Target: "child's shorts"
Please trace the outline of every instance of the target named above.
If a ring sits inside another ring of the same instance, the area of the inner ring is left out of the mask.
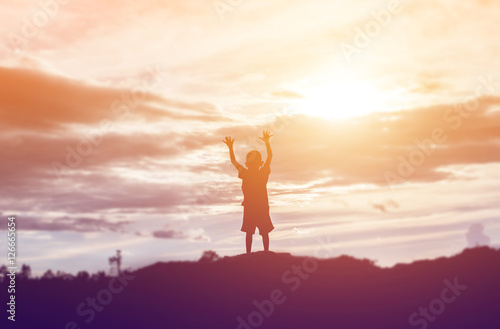
[[[271,232],[274,228],[269,213],[269,206],[263,207],[258,207],[244,206],[243,219],[243,223],[241,229],[241,231],[248,233],[254,234],[257,226],[259,229],[259,234],[262,235]]]

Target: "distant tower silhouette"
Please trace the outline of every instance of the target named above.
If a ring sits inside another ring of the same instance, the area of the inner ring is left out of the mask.
[[[117,250],[116,252],[117,252],[116,256],[114,256],[109,258],[109,264],[111,265],[110,274],[112,274],[113,270],[113,264],[116,263],[117,274],[120,275],[121,275],[121,250]]]

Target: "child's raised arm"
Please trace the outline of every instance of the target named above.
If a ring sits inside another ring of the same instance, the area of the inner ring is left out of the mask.
[[[258,138],[265,142],[266,146],[267,154],[267,158],[265,164],[264,162],[264,167],[269,167],[273,156],[270,144],[269,139],[273,136],[269,130],[264,130],[263,133],[263,137],[260,137]]]
[[[230,136],[228,136],[222,141],[228,146],[230,155],[231,163],[239,170],[242,166],[236,161],[233,149],[234,138],[232,140]]]

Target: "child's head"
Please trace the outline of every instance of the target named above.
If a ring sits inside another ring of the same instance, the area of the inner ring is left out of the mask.
[[[261,156],[260,152],[256,151],[257,150],[253,150],[249,152],[246,157],[246,163],[247,168],[252,169],[257,169],[263,165],[262,157]]]

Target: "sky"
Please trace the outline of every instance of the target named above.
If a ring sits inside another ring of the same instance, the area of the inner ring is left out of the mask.
[[[500,246],[500,60],[500,38],[495,25],[500,13],[500,2],[489,0],[350,1],[174,0],[116,1],[28,0],[0,4],[3,15],[0,31],[0,151],[0,217],[5,219],[0,230],[7,231],[7,216],[17,216],[17,263],[27,263],[38,276],[48,269],[70,272],[109,270],[108,258],[121,249],[124,268],[136,268],[160,261],[198,259],[204,250],[213,250],[223,257],[244,253],[241,185],[222,140],[226,135],[235,138],[235,156],[243,164],[246,153],[256,148],[265,156],[265,146],[258,138],[266,128],[272,131],[271,145],[274,154],[268,188],[274,230],[270,235],[272,251],[312,256],[319,247],[329,250],[327,256],[349,255],[375,260],[382,266],[452,255],[474,245]],[[253,251],[262,250],[261,237],[255,236]],[[0,239],[0,248],[7,250],[5,234]]]

